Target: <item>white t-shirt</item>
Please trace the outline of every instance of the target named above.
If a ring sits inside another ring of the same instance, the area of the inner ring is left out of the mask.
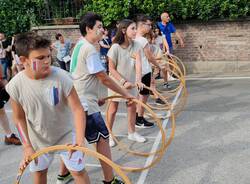
[[[99,95],[98,93],[100,85],[101,85],[99,80],[95,75],[96,73],[101,72],[105,72],[105,70],[101,62],[100,58],[100,54],[96,49],[93,44],[89,43],[85,38],[82,38],[76,45],[73,51],[70,69],[70,72],[72,75],[74,83],[74,86],[81,101],[81,102],[85,109],[88,108],[88,113],[89,115],[97,112],[101,112],[98,104]]]
[[[72,142],[73,125],[72,121],[73,117],[69,107],[68,108],[67,99],[73,87],[73,82],[68,73],[61,69],[56,67],[51,66],[51,74],[47,77],[43,79],[35,80],[31,79],[26,75],[24,71],[19,72],[6,86],[6,90],[13,100],[20,104],[24,111],[26,119],[29,138],[34,149],[37,150],[50,146],[61,144],[66,144]]]
[[[142,76],[143,76],[151,72],[152,72],[152,70],[151,65],[150,65],[148,60],[143,50],[142,50],[141,54],[142,66]],[[149,44],[147,39],[141,36],[137,37],[136,37],[135,41],[139,43],[143,49]]]

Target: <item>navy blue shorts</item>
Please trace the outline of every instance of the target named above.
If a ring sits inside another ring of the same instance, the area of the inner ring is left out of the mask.
[[[5,103],[7,103],[10,97],[8,93],[6,92],[5,88],[1,88],[3,89],[0,89],[0,109],[4,107]]]
[[[105,123],[99,111],[96,113],[89,115],[87,115],[86,128],[85,132],[85,136],[87,140],[89,143],[90,144],[98,142],[101,137],[105,139],[109,138],[109,133]]]

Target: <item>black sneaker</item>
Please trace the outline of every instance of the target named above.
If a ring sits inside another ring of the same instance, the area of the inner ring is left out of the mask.
[[[157,98],[155,102],[156,104],[165,105],[166,103],[162,100],[159,98]]]
[[[111,184],[126,184],[124,182],[116,177],[115,177],[113,181],[112,180]]]
[[[114,177],[112,181],[109,182],[103,181],[104,184],[126,184],[124,182],[116,177]]]
[[[147,121],[143,116],[142,118],[139,122],[137,119],[136,123],[136,127],[141,128],[150,128],[154,126],[154,123]]]

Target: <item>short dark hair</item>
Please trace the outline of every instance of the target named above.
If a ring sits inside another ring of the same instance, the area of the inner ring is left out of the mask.
[[[152,21],[152,18],[150,16],[142,14],[138,15],[137,14],[136,21],[137,23],[142,22],[146,22],[148,20]]]
[[[32,32],[28,32],[26,33],[22,33],[17,35],[15,39],[15,44],[16,52],[18,56],[22,56],[29,57],[29,55],[31,51],[43,48],[50,48],[51,42],[51,41],[41,36],[36,33]]]
[[[124,43],[125,39],[125,34],[123,32],[124,28],[126,31],[128,27],[133,23],[135,23],[135,22],[129,19],[125,19],[121,21],[120,21],[116,34],[114,38],[113,43],[118,43],[119,45],[123,43]]]
[[[84,36],[87,34],[86,30],[86,26],[87,27],[91,29],[93,29],[94,25],[95,27],[96,21],[101,21],[102,23],[102,18],[101,16],[97,14],[92,12],[88,12],[88,13],[81,17],[79,27],[80,27],[80,31],[83,37]]]
[[[58,39],[63,35],[61,33],[57,33],[55,36],[56,40],[60,40]]]

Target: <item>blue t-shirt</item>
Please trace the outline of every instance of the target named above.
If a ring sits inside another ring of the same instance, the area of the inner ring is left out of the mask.
[[[60,43],[60,41],[57,41],[55,44],[55,46],[58,52],[57,53],[57,57],[56,55],[57,59],[60,59],[58,60],[63,61],[63,58],[68,55],[70,54],[71,45],[72,45],[71,41],[69,40],[65,40],[65,43],[63,44]]]
[[[100,50],[101,56],[106,56],[108,52],[109,48],[100,47]],[[105,45],[109,46],[113,43],[112,42],[110,38],[106,39],[102,39],[102,43]]]
[[[167,25],[163,25],[162,22],[158,22],[157,24],[160,29],[160,30],[165,36],[170,49],[173,48],[171,37],[171,33],[175,33],[176,32],[176,28],[174,26],[171,22],[168,22]]]

